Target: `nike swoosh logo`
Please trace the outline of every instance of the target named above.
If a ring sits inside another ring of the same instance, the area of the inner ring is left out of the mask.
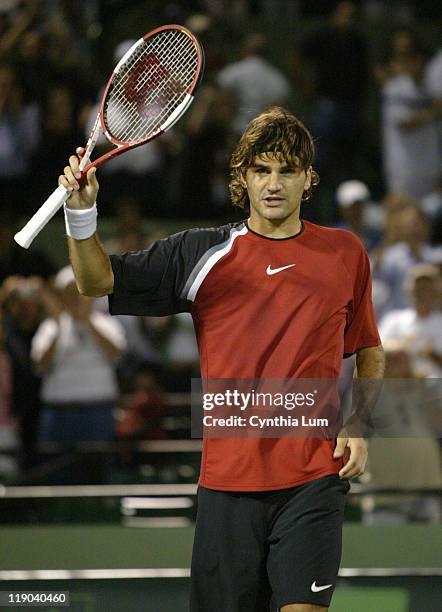
[[[320,592],[327,589],[332,587],[333,585],[331,584],[319,586],[316,585],[316,581],[314,581],[311,586],[311,591],[314,592]]]
[[[292,267],[296,265],[297,264],[292,264],[288,265],[273,269],[272,270],[271,265],[268,266],[266,271],[267,275],[273,275],[278,273],[282,271]]]

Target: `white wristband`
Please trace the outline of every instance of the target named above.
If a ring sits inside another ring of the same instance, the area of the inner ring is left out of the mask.
[[[97,226],[97,207],[95,202],[92,207],[84,209],[71,209],[64,203],[65,226],[67,235],[76,240],[81,240],[89,238],[96,232]]]

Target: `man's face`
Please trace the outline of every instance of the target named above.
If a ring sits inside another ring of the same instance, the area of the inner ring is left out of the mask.
[[[256,156],[251,166],[247,169],[244,179],[244,185],[247,189],[250,202],[250,219],[259,219],[277,222],[285,220],[292,216],[298,218],[302,195],[304,191],[310,187],[311,179],[311,167],[306,171],[296,167],[285,161],[281,161],[273,154],[264,153]]]

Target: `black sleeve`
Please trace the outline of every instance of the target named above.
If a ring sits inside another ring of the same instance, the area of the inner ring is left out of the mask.
[[[110,256],[114,277],[114,289],[112,294],[108,296],[110,314],[163,316],[190,311],[192,303],[183,294],[186,283],[193,272],[209,250],[225,240],[229,233],[229,227],[225,226],[221,228],[195,229],[182,232],[156,242],[147,250]]]
[[[183,272],[182,251],[180,247],[181,239],[175,236],[155,242],[148,250],[137,252],[131,252],[120,255],[111,255],[110,258],[114,274],[114,292],[109,297],[109,310],[111,314],[150,315],[157,316],[173,314],[189,310],[187,302],[180,299],[180,281]]]

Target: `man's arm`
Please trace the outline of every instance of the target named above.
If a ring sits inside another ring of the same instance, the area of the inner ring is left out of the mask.
[[[372,415],[382,388],[385,371],[385,355],[382,345],[374,347],[365,348],[358,351],[356,357],[356,378],[359,380],[354,382],[353,389],[353,409],[352,413],[354,425],[353,432],[350,428],[350,434],[354,433],[355,437],[364,437],[364,432],[367,428],[371,429],[371,424]]]
[[[96,233],[84,240],[76,240],[68,237],[69,255],[76,279],[78,289],[81,294],[91,297],[103,296],[113,292],[114,278],[110,260],[99,240]],[[79,158],[74,155],[69,158],[69,166],[64,167],[64,174],[59,177],[59,184],[64,186],[71,194],[66,204],[67,208],[74,210],[86,210],[92,208],[96,201],[99,185],[95,175],[95,167],[89,170],[86,177],[79,183],[81,175],[79,168]],[[77,148],[76,153],[80,156],[85,149]]]
[[[356,361],[357,377],[359,378],[382,379],[385,372],[385,354],[382,345],[360,349],[356,355]]]
[[[75,240],[68,237],[69,256],[74,272],[78,289],[81,294],[90,297],[99,297],[113,293],[114,277],[110,260],[99,240],[97,233],[85,240]]]
[[[380,344],[379,346],[360,349],[356,355],[356,362],[357,378],[366,380],[360,384],[356,383],[357,392],[354,396],[354,408],[352,414],[345,424],[338,437],[333,457],[340,458],[349,452],[349,458],[339,473],[340,478],[349,479],[359,476],[364,473],[368,455],[366,440],[362,437],[363,425],[367,421],[376,402],[380,392],[385,370],[385,357],[383,349]]]

